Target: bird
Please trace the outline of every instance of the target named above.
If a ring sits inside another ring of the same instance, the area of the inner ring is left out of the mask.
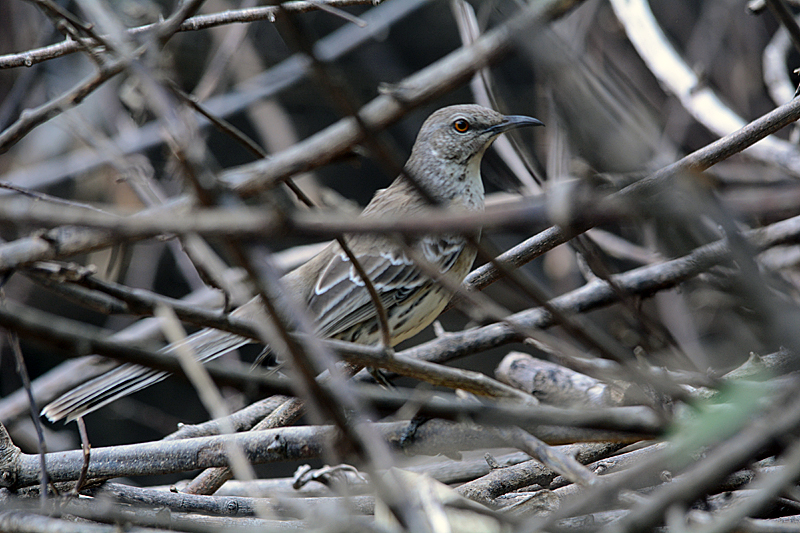
[[[412,217],[433,203],[450,211],[482,211],[484,206],[484,188],[480,172],[480,165],[485,152],[497,136],[515,128],[544,125],[541,121],[528,116],[506,115],[475,104],[463,104],[441,108],[430,115],[423,123],[401,174],[387,188],[378,190],[362,212],[360,217]],[[450,301],[451,294],[418,267],[412,257],[422,257],[453,282],[462,283],[477,255],[467,236],[459,234],[423,235],[408,242],[412,252],[385,234],[344,235],[344,240],[369,278],[386,312],[391,347],[415,335],[434,321]],[[320,337],[374,345],[383,340],[376,308],[365,284],[338,242],[334,241],[309,260],[281,278],[285,290],[305,305]],[[68,422],[88,414],[113,401],[165,379],[170,373],[126,363],[67,392],[43,408],[41,414],[53,422],[64,419]],[[206,328],[183,339],[201,362],[207,362],[253,341],[229,332]],[[232,312],[233,316],[253,321],[269,319],[259,296],[257,296]],[[175,350],[175,344],[161,349],[168,353]]]

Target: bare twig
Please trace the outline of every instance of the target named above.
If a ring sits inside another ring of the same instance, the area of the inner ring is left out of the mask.
[[[787,30],[791,36],[792,42],[796,50],[800,52],[800,27],[788,7],[783,0],[766,0],[767,5],[773,14]]]

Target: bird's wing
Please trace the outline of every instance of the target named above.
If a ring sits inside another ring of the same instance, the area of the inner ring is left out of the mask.
[[[345,253],[338,250],[322,270],[309,298],[308,305],[320,333],[325,336],[334,336],[361,322],[376,316],[376,311],[368,291],[363,281]],[[375,239],[363,239],[352,249],[359,262],[369,277],[380,298],[382,304],[387,310],[409,298],[432,281],[414,263],[400,247],[386,247],[385,242]],[[442,273],[447,273],[453,266],[466,245],[465,239],[459,236],[425,236],[413,245],[422,256]]]

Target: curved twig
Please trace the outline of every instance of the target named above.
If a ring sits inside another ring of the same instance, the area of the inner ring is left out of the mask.
[[[745,126],[745,121],[721,101],[712,89],[704,85],[671,45],[656,21],[645,0],[611,0],[611,4],[618,18],[623,25],[630,40],[652,72],[667,89],[679,99],[687,111],[697,120],[711,131],[721,136],[726,136]],[[796,176],[800,176],[800,153],[794,145],[777,138],[767,137],[742,152],[756,159],[771,164],[778,164]]]

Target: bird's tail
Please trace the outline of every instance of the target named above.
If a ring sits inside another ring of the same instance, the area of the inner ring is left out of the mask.
[[[126,363],[69,391],[44,407],[41,413],[53,423],[64,418],[68,422],[92,412],[120,398],[145,388],[168,377],[170,373],[133,364]],[[204,329],[186,338],[183,342],[191,348],[202,364],[251,342],[249,339],[231,333],[213,329]],[[162,353],[173,353],[177,345],[169,345],[162,349]]]

